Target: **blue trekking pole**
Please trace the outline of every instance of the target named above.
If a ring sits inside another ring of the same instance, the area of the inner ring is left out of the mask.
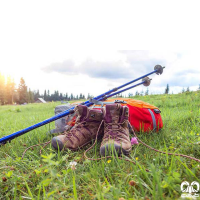
[[[142,84],[145,86],[149,86],[150,84],[151,79],[148,78],[147,76],[148,76],[155,73],[158,75],[160,75],[163,73],[163,69],[166,68],[161,66],[161,65],[157,65],[154,67],[154,71],[151,72],[147,74],[129,82],[118,87],[112,89],[107,92],[100,95],[90,100],[86,101],[80,104],[84,105],[88,107],[96,103],[94,102],[97,101],[101,101],[106,99],[115,95],[123,92],[138,86]],[[10,141],[15,138],[28,132],[42,126],[58,119],[74,113],[74,110],[75,106],[71,108],[48,119],[45,120],[29,127],[21,130],[17,132],[11,134],[2,138],[0,138],[0,145],[4,144],[9,141]],[[119,91],[118,90],[139,80],[142,79],[142,82],[124,89]]]

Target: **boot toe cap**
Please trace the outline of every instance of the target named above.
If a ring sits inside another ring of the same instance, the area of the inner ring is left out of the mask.
[[[64,146],[62,142],[58,137],[54,137],[51,142],[52,146],[57,150],[60,149],[58,150],[62,150]]]
[[[120,154],[129,155],[130,151],[131,150],[126,150],[122,148],[123,147],[119,145],[114,143],[115,144],[107,144],[103,145],[100,149],[100,152],[101,156],[107,156],[113,154],[113,153],[118,155],[118,156],[122,155]]]

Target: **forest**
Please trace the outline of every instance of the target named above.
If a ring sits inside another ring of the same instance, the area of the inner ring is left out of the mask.
[[[84,94],[80,93],[79,95],[69,94],[66,91],[65,95],[57,90],[53,92],[55,93],[50,94],[50,90],[45,90],[44,93],[40,93],[40,91],[38,90],[31,90],[26,84],[24,78],[21,78],[20,81],[19,85],[16,85],[13,78],[9,76],[7,77],[0,73],[0,105],[12,104],[16,104],[33,103],[39,98],[43,98],[46,101],[65,101],[83,99],[88,99],[93,97],[89,94],[88,93],[87,98]]]

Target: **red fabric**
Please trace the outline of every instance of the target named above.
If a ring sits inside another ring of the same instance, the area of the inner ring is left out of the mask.
[[[122,104],[120,105],[125,105],[129,107],[129,121],[130,123],[133,127],[135,131],[140,132],[149,132],[153,130],[154,129],[153,124],[153,122],[151,114],[148,109],[150,109],[154,115],[156,120],[156,124],[157,130],[158,132],[163,126],[162,118],[160,113],[156,113],[155,114],[154,109],[158,109],[158,108],[148,103],[141,101],[128,98],[117,98],[115,99],[109,99],[105,101],[108,102],[113,102],[117,99],[126,101],[126,104]],[[95,108],[98,109],[100,108]]]
[[[127,105],[129,108],[129,121],[130,123],[133,127],[135,131],[142,132],[151,132],[149,131],[153,130],[153,122],[152,117],[148,109],[146,108],[142,108],[134,107],[130,105],[127,104]],[[162,118],[161,117],[160,113],[156,114],[152,108],[151,110],[155,117],[156,121],[157,131],[159,131],[163,126]]]

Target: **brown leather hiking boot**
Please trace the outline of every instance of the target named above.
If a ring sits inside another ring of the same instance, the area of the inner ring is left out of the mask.
[[[130,153],[131,149],[131,140],[130,142],[128,123],[129,110],[127,106],[121,106],[121,104],[109,104],[111,105],[107,105],[101,110],[103,110],[104,130],[104,136],[101,145],[100,149],[100,153],[103,157],[104,156],[113,152],[117,152],[118,155],[124,154],[127,155]]]
[[[87,109],[89,108],[83,105],[79,105],[75,107],[75,115],[77,115],[76,121],[74,126],[70,131],[64,132],[64,134],[58,136],[53,138],[52,141],[52,146],[56,149],[60,148],[58,149],[62,150],[63,148],[66,149],[76,150],[86,145],[96,138],[97,131],[102,120],[102,111],[95,109]],[[99,136],[102,137],[102,135],[103,131],[100,131]]]

